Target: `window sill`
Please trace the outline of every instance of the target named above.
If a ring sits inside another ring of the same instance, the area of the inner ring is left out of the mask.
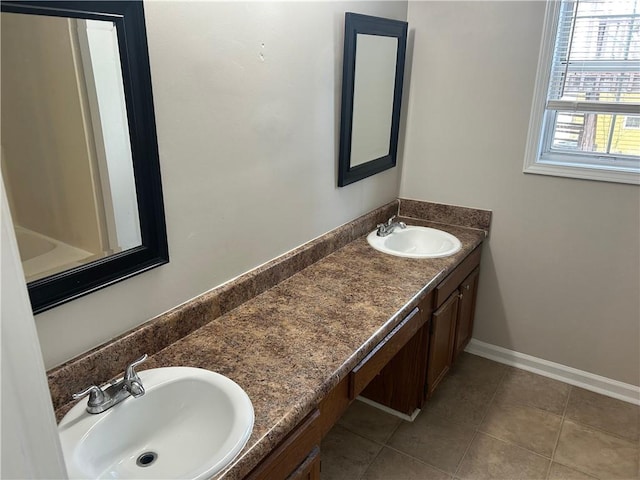
[[[580,179],[639,185],[640,185],[640,173],[631,171],[619,170],[614,170],[602,168],[561,164],[548,162],[537,162],[525,166],[523,172],[529,174],[534,174],[555,176]]]

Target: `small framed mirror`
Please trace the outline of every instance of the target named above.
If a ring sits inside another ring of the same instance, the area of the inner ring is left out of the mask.
[[[168,251],[143,5],[141,1],[6,1],[1,2],[2,113],[1,132],[2,176],[10,207],[33,312],[38,313],[168,262]]]
[[[396,165],[408,23],[406,22],[346,12],[345,26],[340,143],[338,167],[338,186],[342,187],[388,169]]]

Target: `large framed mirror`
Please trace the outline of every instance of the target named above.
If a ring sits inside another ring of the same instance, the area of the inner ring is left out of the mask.
[[[168,251],[144,14],[142,1],[1,1],[1,145],[2,177],[9,202],[33,311],[38,313],[168,262]]]
[[[338,186],[342,187],[388,169],[396,165],[408,23],[406,22],[346,12],[345,25],[340,142],[338,168]]]

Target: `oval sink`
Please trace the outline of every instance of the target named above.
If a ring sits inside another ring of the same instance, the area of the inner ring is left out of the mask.
[[[378,236],[376,231],[371,232],[367,237],[368,243],[376,250],[392,255],[410,258],[437,258],[449,256],[458,252],[461,248],[461,242],[454,236],[446,232],[440,230],[427,227],[415,226],[408,226],[403,229],[398,227],[390,234],[383,237]]]
[[[253,429],[254,413],[251,401],[242,388],[226,377],[204,369],[185,367],[168,367],[148,370],[138,373],[147,393],[138,398],[130,397],[101,414],[86,413],[86,400],[73,407],[61,421],[58,428],[69,478],[98,479],[130,478],[143,479],[199,479],[210,478],[231,463],[246,443]]]

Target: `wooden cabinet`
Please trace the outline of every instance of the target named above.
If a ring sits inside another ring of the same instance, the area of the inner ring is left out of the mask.
[[[312,412],[250,473],[245,478],[249,480],[271,480],[293,478],[315,480],[319,479],[319,447],[321,439],[321,432],[320,411],[317,409]],[[312,456],[317,449],[317,459]],[[316,473],[316,462],[318,472]]]
[[[459,293],[458,312],[456,326],[453,357],[453,362],[467,345],[472,337],[472,334],[479,275],[479,268],[477,267],[467,276],[458,289]]]
[[[410,416],[415,410],[421,408],[425,400],[431,396],[438,385],[445,377],[456,358],[464,350],[472,335],[473,322],[481,249],[477,247],[441,282],[420,302],[420,309],[425,316],[424,325],[371,381],[362,392],[362,396],[400,412]]]
[[[453,363],[466,346],[471,338],[472,333],[478,281],[481,247],[480,245],[466,257],[455,270],[448,275],[435,289],[434,302],[436,309],[431,318],[431,331],[427,372],[427,379],[426,398],[430,397],[439,384],[446,375]]]
[[[452,364],[471,338],[479,271],[480,251],[479,247],[472,252],[439,284],[422,299],[417,307],[413,310],[344,378],[324,397],[316,409],[309,415],[248,475],[246,479],[293,480],[320,480],[320,442],[342,415],[356,396],[361,395],[410,416],[419,409],[446,375]]]
[[[452,362],[454,345],[459,298],[457,290],[432,314],[431,325],[431,330],[427,368],[427,379],[426,398],[430,397],[438,385],[448,372]]]
[[[320,420],[321,424],[320,428],[322,437],[324,437],[347,409],[352,400],[349,396],[349,376],[346,376],[323,398],[318,407],[320,414]]]
[[[319,447],[314,447],[302,464],[286,479],[288,480],[320,480],[320,451]]]

